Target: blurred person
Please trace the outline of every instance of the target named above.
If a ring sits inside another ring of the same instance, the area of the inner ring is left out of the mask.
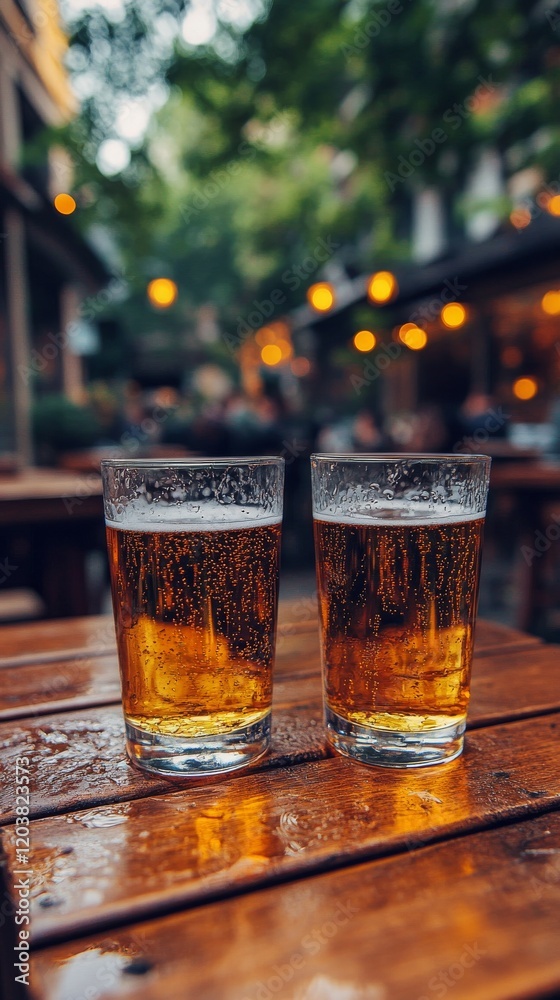
[[[370,410],[364,409],[358,412],[354,419],[352,427],[352,450],[361,453],[367,453],[385,450],[386,445],[386,440],[382,431],[379,427],[374,415]]]
[[[389,420],[387,430],[392,446],[398,452],[423,453],[437,453],[447,449],[449,436],[448,429],[441,409],[434,405],[424,405],[414,412],[407,412],[396,415]]]
[[[495,399],[489,394],[476,390],[469,393],[459,408],[458,417],[461,432],[465,437],[470,438],[477,432],[485,434],[489,437],[505,437],[505,420],[500,417],[500,409]]]

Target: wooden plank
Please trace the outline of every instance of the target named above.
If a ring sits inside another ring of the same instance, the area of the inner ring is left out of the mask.
[[[33,800],[34,815],[43,815],[85,806],[148,795],[169,787],[167,782],[145,777],[126,761],[120,704],[105,707],[85,707],[81,710],[1,723],[0,728],[0,752],[7,768],[17,755],[30,754],[37,790]],[[477,728],[499,720],[506,721],[550,712],[560,708],[559,658],[558,647],[542,646],[525,651],[482,658],[476,662],[473,679],[471,708],[468,721],[469,728]],[[274,721],[275,741],[271,757],[257,766],[277,766],[279,760],[318,759],[327,755],[322,719],[320,676],[311,670],[307,675],[276,680],[274,690]],[[0,789],[0,823],[9,821],[11,806],[9,789]]]
[[[42,665],[28,664],[0,670],[0,720],[17,719],[120,702],[120,684],[116,654],[110,656],[53,661]],[[473,673],[472,696],[469,724],[475,726],[560,709],[560,683],[551,685],[550,677],[557,673],[560,665],[560,647],[531,644],[523,651],[517,647],[500,655],[490,650],[476,651]],[[300,632],[286,636],[276,652],[275,685],[289,678],[305,680],[314,686],[314,690],[304,697],[312,700],[319,712],[321,694],[320,661],[317,634]],[[301,702],[302,695],[294,690],[293,700]],[[282,704],[288,706],[292,702],[282,694]]]
[[[0,668],[0,720],[14,719],[119,702],[121,697],[120,680],[116,652],[103,656],[54,659],[47,663],[29,663]],[[294,675],[320,675],[318,636],[313,632],[299,632],[285,636],[278,646],[276,655],[275,682]],[[319,698],[321,681],[316,681]]]
[[[516,648],[500,654],[496,652],[474,657],[468,724],[471,729],[502,721],[517,719],[560,709],[560,646],[542,644],[522,650]]]
[[[33,938],[36,942],[63,938],[195,903],[235,892],[382,855],[560,806],[560,757],[557,752],[560,715],[489,728],[470,735],[464,756],[444,767],[404,771],[364,767],[341,757],[248,774],[229,781],[38,820],[31,825],[30,838],[33,845]],[[6,854],[16,869],[14,827],[4,830]]]
[[[13,773],[15,759],[19,756],[29,756],[33,785],[31,816],[39,816],[109,802],[121,801],[163,792],[177,786],[172,780],[148,776],[132,765],[126,756],[123,719],[120,704],[0,724],[0,753],[6,774]],[[266,768],[323,757],[329,752],[326,747],[319,704],[309,707],[303,691],[300,705],[292,697],[290,711],[280,708],[273,714],[273,737],[270,754],[253,765],[252,769]],[[0,826],[14,819],[13,790],[4,782],[0,790]],[[203,778],[189,784],[215,782],[217,778]],[[284,687],[279,683],[275,696],[281,701]]]
[[[560,818],[557,814],[427,847],[403,856],[387,858],[235,898],[40,951],[32,956],[32,976],[39,1000],[94,996],[96,1000],[217,1000],[336,1000],[432,1000],[450,995],[456,1000],[511,1000],[560,994],[560,951],[557,944],[560,913]]]
[[[21,665],[27,663],[42,663],[87,656],[105,655],[116,648],[112,615],[100,615],[56,621],[37,622],[3,626],[0,632],[0,667]],[[301,601],[281,601],[279,607],[277,642],[278,653],[290,649],[295,637],[309,632],[315,635],[318,650],[318,624],[315,598],[302,598]],[[478,653],[516,645],[523,647],[541,644],[538,638],[508,627],[481,619],[477,625],[475,647]]]
[[[105,655],[115,649],[115,635],[112,615],[95,615],[86,617],[3,626],[0,635],[0,666],[13,666],[21,663],[46,662],[48,654],[52,654],[54,659],[73,658],[83,656]],[[278,641],[305,631],[317,631],[317,604],[315,598],[304,598],[300,601],[280,601],[278,616]]]
[[[120,681],[116,651],[109,655],[65,660],[54,660],[48,663],[24,665],[0,669],[0,720],[15,719],[90,706],[114,703],[120,701]]]
[[[104,615],[69,619],[2,626],[0,633],[0,667],[53,660],[83,656],[104,655],[115,650],[115,634],[112,616]]]
[[[498,651],[502,648],[518,646],[525,648],[530,645],[542,645],[542,640],[538,637],[508,626],[482,619],[478,619],[476,626],[475,639],[475,650],[480,653],[488,651]]]

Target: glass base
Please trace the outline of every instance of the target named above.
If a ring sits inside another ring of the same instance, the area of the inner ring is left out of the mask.
[[[393,730],[368,728],[345,720],[330,709],[326,707],[326,722],[329,741],[335,749],[344,755],[369,765],[397,768],[417,768],[449,762],[459,756],[463,750],[465,725],[465,719],[447,726],[434,729],[414,732],[398,732]]]
[[[156,734],[137,728],[125,719],[128,754],[132,761],[145,771],[167,777],[196,777],[219,774],[247,766],[266,752],[270,744],[271,718],[270,713],[258,722],[230,733],[194,738],[177,737]]]

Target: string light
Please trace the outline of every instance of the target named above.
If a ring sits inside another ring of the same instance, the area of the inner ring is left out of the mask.
[[[376,344],[376,337],[370,330],[364,329],[356,333],[353,339],[354,346],[359,351],[365,353],[373,350]]]
[[[261,358],[264,364],[273,367],[279,364],[282,360],[282,349],[276,344],[266,344],[261,351]]]
[[[547,314],[551,316],[560,314],[560,291],[551,290],[545,293],[541,301],[542,310]]]
[[[535,379],[531,377],[519,377],[513,384],[512,389],[515,396],[519,399],[525,401],[532,399],[538,393],[538,385]]]
[[[465,324],[467,317],[467,312],[464,306],[458,302],[447,303],[442,309],[440,316],[442,323],[449,329],[457,329]]]
[[[66,215],[70,215],[76,210],[77,204],[74,198],[70,194],[64,193],[58,193],[54,199],[54,208],[61,214]]]
[[[330,310],[334,304],[335,298],[333,287],[328,283],[322,282],[312,285],[307,291],[307,298],[312,308],[319,312],[326,312]]]
[[[164,309],[169,307],[177,300],[178,290],[176,283],[168,278],[161,277],[151,280],[147,287],[147,295],[150,302],[155,308]]]
[[[427,345],[427,335],[425,331],[413,323],[405,323],[400,327],[398,337],[410,350],[421,350]]]
[[[398,289],[397,281],[394,275],[388,271],[382,271],[374,273],[368,282],[367,293],[369,298],[376,303],[383,303],[387,302],[397,293]]]

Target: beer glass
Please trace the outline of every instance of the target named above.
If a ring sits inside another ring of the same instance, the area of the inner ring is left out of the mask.
[[[128,753],[132,761],[151,772],[172,776],[211,774],[241,767],[266,752],[270,739],[272,676],[275,642],[284,466],[282,458],[234,458],[222,459],[138,461],[110,460],[102,462],[105,517]]]
[[[311,459],[316,563],[320,610],[325,710],[329,740],[338,751],[366,763],[395,767],[418,767],[452,760],[462,752],[468,700],[483,529],[489,480],[490,458],[477,455],[379,455],[313,455]]]

